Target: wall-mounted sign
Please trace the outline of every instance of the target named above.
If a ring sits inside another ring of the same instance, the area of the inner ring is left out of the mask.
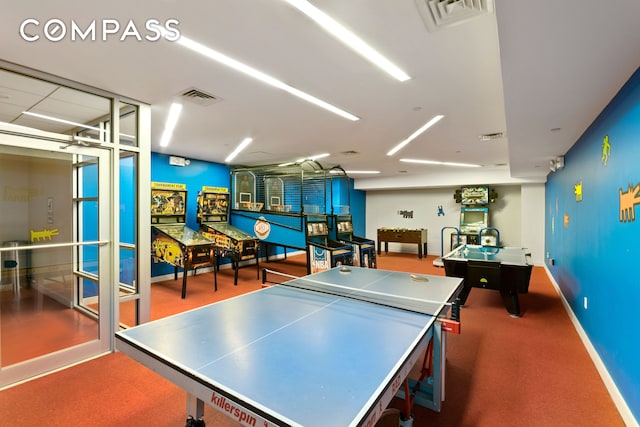
[[[269,236],[271,229],[270,223],[266,221],[263,217],[259,217],[256,221],[254,225],[254,232],[259,239],[263,240],[267,238]]]

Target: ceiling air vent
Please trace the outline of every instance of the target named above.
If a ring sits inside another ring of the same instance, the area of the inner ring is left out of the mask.
[[[505,136],[503,132],[497,132],[495,133],[483,134],[478,137],[480,141],[489,141],[504,138],[504,136]]]
[[[202,106],[208,106],[218,102],[223,99],[213,95],[192,87],[181,92],[180,96],[192,102]]]
[[[455,25],[476,17],[489,13],[493,13],[494,9],[494,0],[415,0],[419,11],[426,26],[429,31],[433,32],[442,28]]]

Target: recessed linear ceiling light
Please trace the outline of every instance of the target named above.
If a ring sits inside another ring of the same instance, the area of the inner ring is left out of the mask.
[[[178,103],[173,103],[170,108],[165,125],[165,126],[160,142],[160,147],[167,147],[172,137],[172,135],[182,110],[182,104]]]
[[[318,159],[323,158],[330,156],[330,153],[321,153],[323,154],[319,154],[307,157],[297,159],[296,161],[287,162],[280,164],[277,165],[280,167],[284,167],[289,166],[306,161],[314,161]]]
[[[254,140],[251,138],[245,138],[231,154],[225,159],[225,163],[229,163],[232,160],[243,150]]]
[[[331,17],[305,0],[285,0],[291,5],[301,11],[334,36],[366,59],[393,77],[400,81],[405,81],[411,79],[408,75],[382,55],[357,36],[337,22]]]
[[[100,128],[67,120],[54,117],[27,111],[23,111],[22,114],[23,114],[43,119],[60,123],[67,124],[88,129],[95,130],[99,132],[104,132],[105,130]]]
[[[315,161],[316,160],[330,156],[330,153],[320,153],[322,154],[313,155],[309,157],[303,158],[296,161],[301,162],[307,160]]]
[[[380,171],[376,170],[346,170],[345,173],[350,174],[377,174],[381,173]]]
[[[98,132],[102,135],[107,133],[107,129],[102,129],[98,127],[88,125],[54,117],[32,112],[27,111],[23,111],[22,114],[23,114],[43,119],[56,122],[84,128],[94,130]],[[120,133],[120,136],[131,138],[135,140],[135,136],[126,134]]]
[[[410,136],[395,147],[387,153],[387,156],[391,156],[408,144],[414,139],[424,132],[429,128],[435,124],[445,116],[441,115],[436,115],[424,125]]]
[[[238,71],[272,86],[278,88],[287,92],[308,102],[325,109],[349,120],[356,121],[360,118],[326,102],[295,88],[290,86],[275,78],[234,59],[184,36],[181,36],[175,43],[201,54],[213,60],[228,66]]]
[[[430,160],[410,159],[406,159],[404,158],[399,160],[402,162],[411,163],[427,164],[438,165],[450,166],[463,167],[472,167],[474,168],[481,167],[481,165],[463,163],[447,162],[434,161]]]
[[[332,169],[331,171],[330,169],[330,174],[377,174],[381,173],[380,171],[376,170],[341,170],[343,169],[338,170]]]

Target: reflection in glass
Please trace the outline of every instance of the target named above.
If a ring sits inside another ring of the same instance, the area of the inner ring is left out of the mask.
[[[86,280],[74,274],[73,257],[74,247],[46,248],[37,248],[37,245],[26,245],[34,247],[17,250],[15,254],[20,262],[16,267],[19,280],[19,294],[14,288],[0,292],[0,334],[1,338],[0,366],[4,367],[97,339],[99,335],[98,320],[76,304],[76,291],[78,284],[83,289],[90,289],[86,285]],[[94,283],[92,292],[80,296],[83,305],[97,308],[99,297]],[[10,256],[7,252],[1,252],[3,260]],[[3,271],[4,278],[8,271]]]
[[[134,147],[138,146],[138,140],[137,136],[138,132],[137,125],[138,127],[138,110],[136,106],[130,104],[120,103],[120,119],[119,123],[120,129],[119,140],[120,144]]]
[[[0,101],[0,122],[4,122],[49,132],[71,135],[78,135],[102,141],[108,141],[108,130],[105,126],[105,120],[110,119],[110,100],[106,98],[67,87],[9,71],[0,69],[0,86],[6,97]]]
[[[97,167],[94,157],[27,149],[21,149],[18,155],[11,147],[0,145],[0,181],[4,186],[4,197],[0,198],[0,239],[3,243],[0,252],[0,366],[6,366],[98,339],[98,323],[96,315],[99,299],[97,276],[98,272],[98,244],[76,245],[72,242],[96,241],[98,237]],[[82,198],[85,193],[93,197]],[[76,202],[76,209],[70,209]],[[74,194],[74,182],[77,187]]]

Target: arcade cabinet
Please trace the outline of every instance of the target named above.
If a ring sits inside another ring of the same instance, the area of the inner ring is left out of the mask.
[[[227,258],[231,260],[234,271],[234,285],[237,285],[239,262],[244,261],[255,260],[258,279],[260,275],[259,263],[258,238],[233,226],[228,223],[229,213],[229,202],[230,196],[227,188],[203,187],[198,196],[197,220],[200,225],[200,231],[204,236],[213,241],[216,257],[216,273],[219,269],[219,258]],[[243,191],[248,195],[251,191]],[[217,283],[217,273],[215,279]]]
[[[455,200],[462,205],[461,208],[459,228],[459,235],[451,235],[451,248],[453,249],[455,244],[466,244],[492,246],[497,246],[497,236],[488,234],[481,235],[481,230],[485,230],[489,228],[489,204],[495,201],[498,194],[487,186],[468,186],[456,191],[454,195]],[[454,238],[457,240],[455,243]]]
[[[198,232],[186,226],[186,205],[187,197],[186,184],[177,184],[152,182],[151,197],[151,221],[152,225],[151,234],[151,255],[154,263],[163,262],[174,266],[174,280],[178,280],[178,268],[183,270],[181,299],[185,299],[188,271],[199,267],[210,266],[214,265],[214,249],[213,242]]]
[[[328,220],[326,215],[317,214],[305,216],[306,224],[307,252],[307,271],[309,275],[318,272],[327,270],[337,266],[346,265],[353,265],[353,253],[351,245],[329,239],[329,229]]]
[[[269,256],[284,253],[285,260],[289,249],[302,252],[307,250],[306,216],[325,213],[327,172],[320,164],[312,160],[280,165],[268,165],[236,168],[231,171],[231,195],[230,224],[248,233],[254,233],[258,237],[264,259],[269,263]]]
[[[346,244],[351,245],[353,253],[353,265],[368,268],[377,268],[376,257],[376,249],[374,240],[364,238],[353,235],[353,225],[351,215],[347,214],[339,214],[335,216],[335,240]]]

